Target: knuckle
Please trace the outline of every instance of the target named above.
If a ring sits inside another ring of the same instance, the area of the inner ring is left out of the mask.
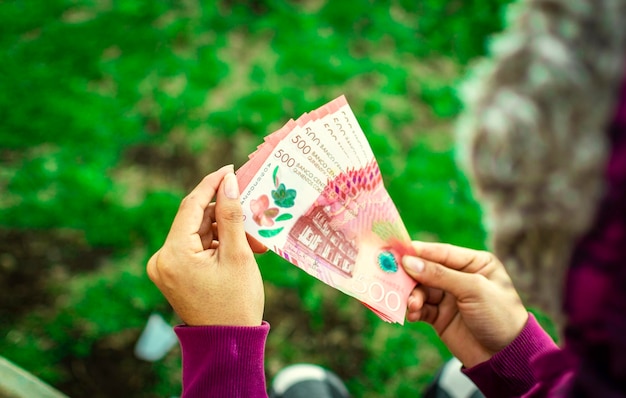
[[[229,223],[243,223],[243,211],[241,206],[229,206],[226,208],[222,209],[221,214],[221,219]]]
[[[158,267],[158,271],[161,279],[170,280],[174,279],[176,276],[176,267],[171,264],[172,263],[165,262],[161,262]]]
[[[451,254],[454,249],[454,246],[448,243],[447,243],[443,245],[442,250],[443,255],[442,256],[442,263],[444,264],[448,264],[449,260],[450,260]]]
[[[488,251],[480,251],[477,255],[477,259],[483,266],[483,268],[490,270],[497,269],[501,264],[498,258],[492,253]]]
[[[490,282],[487,278],[480,274],[468,274],[469,284],[469,285],[473,286],[476,291],[480,292],[484,292],[488,289]]]
[[[437,279],[441,279],[445,277],[447,269],[443,266],[436,264],[432,264],[431,269],[432,274],[433,278]]]
[[[193,193],[191,193],[189,194],[183,198],[179,206],[180,209],[187,208],[193,206],[194,201],[195,203],[196,195]]]
[[[226,254],[227,256],[227,260],[233,264],[242,265],[247,263],[253,259],[253,256],[250,251],[241,249],[242,250],[228,250]]]
[[[491,252],[484,250],[480,250],[482,251],[478,251],[476,257],[481,260],[485,262],[491,262],[495,260],[495,256]]]
[[[153,274],[155,283],[163,284],[176,278],[177,274],[178,267],[176,265],[176,261],[172,260],[167,250],[161,249],[155,259],[153,269]]]
[[[149,260],[146,267],[146,271],[150,280],[155,284],[158,280],[158,273],[156,268],[159,254],[158,250]]]

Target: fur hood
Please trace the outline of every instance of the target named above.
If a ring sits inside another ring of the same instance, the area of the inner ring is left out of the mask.
[[[626,53],[626,0],[522,0],[510,8],[506,31],[492,42],[490,59],[482,61],[473,70],[461,92],[466,108],[459,119],[457,131],[458,160],[468,174],[483,208],[485,223],[490,237],[489,248],[504,263],[527,303],[539,307],[560,323],[561,303],[564,273],[577,240],[590,226],[603,193],[603,176],[608,151],[606,129],[610,120],[621,81]]]

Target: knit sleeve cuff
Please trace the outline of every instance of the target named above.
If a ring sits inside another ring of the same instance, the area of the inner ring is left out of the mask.
[[[541,327],[533,315],[529,314],[528,321],[519,335],[506,347],[501,351],[495,354],[492,358],[469,369],[462,370],[478,387],[486,397],[518,397],[529,391],[537,383],[532,366],[532,359],[550,351],[559,351],[558,347],[550,337]]]
[[[264,353],[266,339],[270,328],[268,322],[263,322],[261,326],[253,327],[225,326],[200,326],[196,327],[182,326],[174,327],[180,343],[182,352],[183,397],[187,398],[213,396],[246,397],[266,397],[266,387],[264,371]]]

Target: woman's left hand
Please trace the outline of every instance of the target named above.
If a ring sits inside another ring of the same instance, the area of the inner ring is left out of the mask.
[[[266,247],[252,239],[248,241],[243,224],[243,213],[239,199],[239,188],[232,166],[226,166],[206,177],[182,202],[163,246],[149,260],[147,270],[149,277],[161,291],[185,324],[192,326],[206,325],[259,326],[262,322],[264,303],[263,283],[253,252],[264,252]],[[216,195],[216,203],[210,203]]]

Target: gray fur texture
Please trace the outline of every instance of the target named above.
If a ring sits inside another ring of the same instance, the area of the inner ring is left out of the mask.
[[[459,163],[468,173],[483,207],[485,221],[490,237],[490,248],[508,269],[527,303],[539,307],[560,323],[562,285],[564,274],[576,241],[590,226],[603,191],[603,175],[608,151],[606,133],[622,77],[626,51],[626,0],[529,0],[519,2],[509,10],[508,29],[492,42],[490,58],[477,65],[461,91],[466,108],[459,119],[457,134]]]

